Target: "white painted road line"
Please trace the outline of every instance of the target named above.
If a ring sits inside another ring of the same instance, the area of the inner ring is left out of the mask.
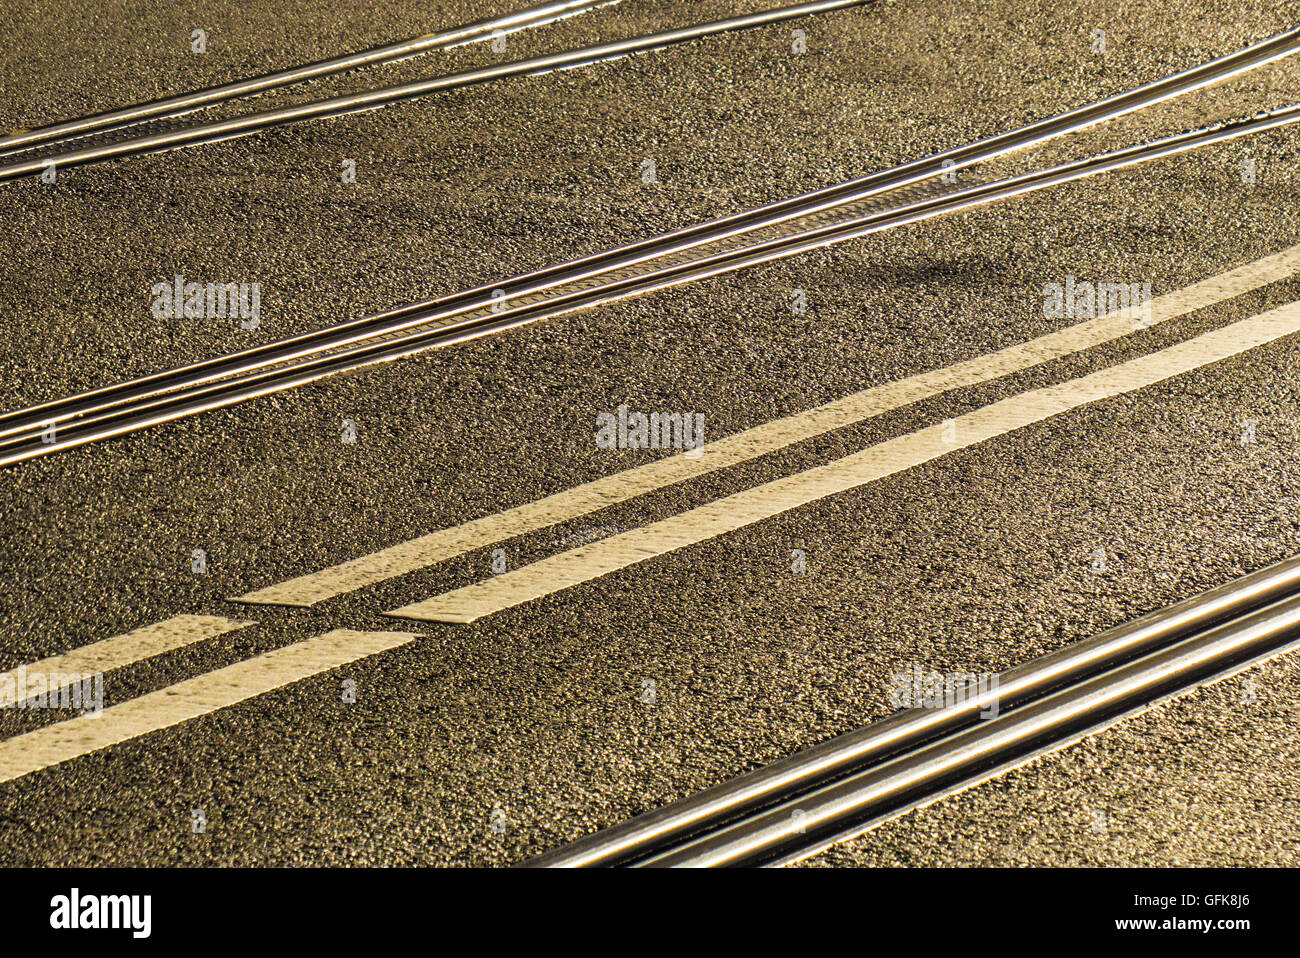
[[[0,783],[215,711],[291,683],[371,655],[405,645],[419,636],[411,633],[335,631],[213,671],[108,708],[98,715],[89,714],[38,729],[0,742]]]
[[[83,676],[106,672],[188,645],[257,624],[216,616],[180,615],[115,637],[95,642],[70,652],[37,661],[0,674],[0,708],[13,707],[19,688],[33,688],[34,677],[41,677],[42,691],[52,692],[72,684]]]
[[[411,540],[324,570],[245,594],[237,602],[304,607],[424,568],[487,545],[560,523],[680,482],[741,463],[857,422],[959,388],[989,381],[1134,333],[1134,318],[1114,313],[961,363],[874,387],[792,416],[757,426],[708,444],[689,454],[683,453],[599,479],[532,502]],[[1154,299],[1144,325],[1157,325],[1295,275],[1300,269],[1300,245]]]
[[[550,594],[625,567],[740,528],[834,494],[840,493],[1079,407],[1133,391],[1241,353],[1300,330],[1300,302],[1296,302],[1197,336],[1157,352],[1054,386],[1018,394],[955,418],[884,442],[834,462],[757,486],[683,513],[557,555],[482,582],[391,611],[387,615],[416,620],[462,623]]]

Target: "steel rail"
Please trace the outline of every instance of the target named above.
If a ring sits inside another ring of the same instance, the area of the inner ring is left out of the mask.
[[[631,244],[451,296],[420,302],[242,351],[0,415],[0,437],[17,433],[35,424],[47,424],[228,375],[242,374],[329,348],[336,348],[505,301],[645,262],[875,196],[1083,128],[1227,78],[1294,52],[1300,45],[1300,27],[1214,61],[1122,94],[1000,135],[807,194]]]
[[[1210,679],[1234,672],[1294,646],[1300,633],[1300,595],[1293,595],[1196,634],[1121,666],[984,721],[924,747],[865,770],[643,861],[640,867],[708,867],[789,864],[861,834],[889,815],[941,797],[1046,753]]]
[[[538,5],[519,11],[403,41],[229,83],[90,115],[0,137],[0,156],[56,143],[97,132],[104,133],[151,120],[179,117],[218,103],[259,94],[274,89],[366,66],[377,65],[411,57],[436,49],[442,49],[488,38],[500,32],[511,32],[542,25],[620,0],[563,0]]]
[[[973,692],[971,696],[943,709],[908,709],[671,804],[554,849],[524,864],[530,867],[583,867],[628,865],[670,847],[680,847],[700,832],[718,829],[743,816],[793,799],[850,772],[975,723],[980,713],[995,704],[1007,710],[1063,686],[1079,682],[1300,591],[1300,556],[1292,558],[1030,661],[1000,674],[997,688]]]
[[[0,166],[0,181],[39,173],[49,167],[64,168],[121,157],[176,148],[198,142],[226,139],[293,122],[337,116],[382,107],[399,101],[497,79],[549,72],[593,63],[691,41],[716,34],[764,26],[799,17],[867,4],[873,0],[819,0],[621,41],[382,88],[263,111],[232,118]]]
[[[12,464],[310,383],[331,375],[462,342],[582,308],[613,302],[633,295],[695,281],[916,222],[1217,143],[1299,122],[1300,104],[1275,113],[1207,130],[1194,131],[1093,158],[960,190],[949,195],[858,218],[557,297],[538,303],[510,308],[493,315],[470,317],[430,330],[418,330],[384,341],[361,345],[285,368],[174,392],[138,402],[127,408],[54,428],[54,435],[37,441],[38,429],[0,440],[0,466]]]

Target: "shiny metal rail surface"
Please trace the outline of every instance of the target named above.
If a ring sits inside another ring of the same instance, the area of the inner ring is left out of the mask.
[[[682,43],[725,32],[748,29],[833,10],[865,5],[873,0],[820,0],[616,42],[434,78],[253,113],[238,117],[37,158],[0,166],[0,181],[40,173],[51,165],[63,168],[249,134],[267,128],[310,119],[333,117],[377,108],[416,97],[497,79],[535,74],[589,64]]]
[[[946,795],[1078,739],[1083,733],[1100,728],[1166,698],[1295,647],[1300,633],[1300,596],[1293,596],[1200,633],[1109,672],[983,722],[919,750],[904,755],[645,861],[641,867],[706,867],[791,864],[861,834],[887,815]]]
[[[40,145],[51,145],[95,132],[108,132],[150,120],[182,116],[215,104],[362,67],[392,62],[435,50],[489,38],[501,31],[506,33],[544,24],[620,0],[560,0],[412,39],[259,76],[61,122],[0,137],[0,157]]]
[[[81,421],[39,429],[28,424],[0,442],[0,465],[8,465],[300,386],[335,374],[401,358],[570,312],[784,258],[885,230],[968,209],[1083,178],[1300,122],[1300,104],[1271,114],[1183,134],[1045,170],[960,189],[948,194],[727,252],[529,304],[449,321],[433,329],[419,329],[376,342],[365,342],[328,355],[302,361],[290,366],[142,399],[117,411],[90,412]]]
[[[973,692],[970,697],[943,709],[908,709],[671,804],[554,849],[526,863],[529,867],[582,867],[627,865],[671,846],[680,847],[701,831],[719,828],[744,815],[785,802],[857,769],[972,724],[994,702],[1007,709],[1067,684],[1075,683],[1300,591],[1300,556],[1292,558],[1026,663],[1001,674],[997,688]]]
[[[1293,30],[1187,71],[1010,132],[800,196],[638,242],[447,297],[416,303],[243,351],[0,415],[0,437],[30,436],[33,427],[62,422],[87,413],[100,414],[125,402],[256,370],[492,306],[659,259],[885,194],[932,178],[941,173],[1004,156],[1012,152],[1199,89],[1283,57],[1300,47],[1300,30]]]

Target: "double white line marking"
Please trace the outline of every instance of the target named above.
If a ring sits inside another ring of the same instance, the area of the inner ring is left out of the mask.
[[[708,444],[691,455],[678,454],[491,515],[405,542],[333,567],[246,594],[236,602],[305,607],[430,566],[465,553],[591,513],[665,487],[735,465],[951,390],[990,381],[1124,337],[1136,331],[1132,318],[1112,313],[948,367],[867,389],[807,411],[752,428]],[[461,623],[593,577],[921,463],[940,455],[1088,402],[1090,388],[1114,396],[1146,383],[1126,386],[1124,376],[1157,381],[1229,355],[1218,341],[1207,350],[1152,355],[1140,369],[1129,364],[1059,388],[1073,397],[1058,409],[1065,395],[1025,394],[1015,405],[977,411],[959,421],[960,444],[933,442],[933,429],[881,445],[835,464],[758,488],[668,520],[587,546],[478,585],[393,611],[394,616]],[[1300,269],[1299,245],[1154,299],[1144,327],[1157,325],[1294,276]],[[535,578],[559,570],[567,576],[552,589]]]
[[[1300,303],[1292,303],[1113,367],[1057,385],[1012,396],[944,423],[897,437],[831,463],[785,477],[470,586],[394,610],[398,618],[464,623],[743,527],[1099,400],[1118,396],[1244,352],[1300,330]],[[1111,314],[955,365],[868,389],[797,415],[767,423],[706,445],[693,456],[677,455],[595,481],[244,596],[240,602],[307,606],[432,565],[457,555],[577,517],[696,476],[704,475],[953,389],[983,383],[1123,337],[1136,330],[1132,317]],[[106,709],[101,715],[72,719],[0,742],[0,782],[205,714],[358,659],[405,645],[417,637],[412,633],[335,631],[217,670]],[[108,671],[252,624],[213,616],[179,616],[27,667],[48,672]],[[1165,322],[1290,277],[1300,271],[1300,245],[1156,299],[1145,326]]]
[[[949,424],[940,423],[881,443],[828,464],[770,482],[642,527],[560,554],[486,581],[394,610],[387,614],[408,619],[462,623],[547,595],[631,565],[743,527],[837,493],[846,491],[1093,402],[1118,396],[1244,352],[1300,330],[1299,301],[1201,335],[1187,341],[1062,384],[1015,395],[956,418]]]
[[[237,621],[217,616],[181,615],[121,635],[99,641],[65,654],[46,658],[22,667],[26,672],[48,677],[48,692],[54,692],[68,685],[72,676],[106,672],[229,632],[249,627],[257,623]],[[0,709],[16,705],[13,691],[19,687],[17,670],[0,673]]]
[[[195,718],[347,663],[404,645],[418,637],[412,633],[335,631],[222,668],[111,707],[98,714],[89,714],[47,726],[0,742],[0,782],[5,781]],[[219,633],[195,631],[190,633],[192,642]],[[248,623],[236,623],[235,629]]]

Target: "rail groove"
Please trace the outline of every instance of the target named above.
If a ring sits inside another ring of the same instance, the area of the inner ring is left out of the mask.
[[[525,863],[529,867],[704,867],[790,864],[862,833],[883,820],[981,781],[1171,696],[1284,651],[1300,636],[1300,556],[1292,558],[1002,673],[998,682],[975,688],[946,707],[908,709],[655,811],[564,845]],[[980,718],[997,705],[996,717]]]
[[[271,343],[0,415],[0,465],[8,465],[303,385],[333,375],[650,291],[710,277],[1105,172],[1292,124],[1300,119],[1300,105],[1000,180],[945,184],[941,174],[973,166],[1215,84],[1300,51],[1300,27],[1224,57],[1121,94],[1006,133],[813,192],[438,299],[422,301]]]

